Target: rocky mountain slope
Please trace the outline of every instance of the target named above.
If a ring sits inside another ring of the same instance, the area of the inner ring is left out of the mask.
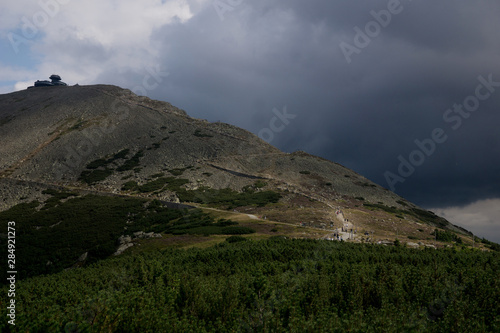
[[[0,210],[5,210],[21,202],[42,201],[50,197],[42,191],[48,187],[93,193],[137,196],[173,202],[188,201],[203,205],[205,198],[214,194],[213,190],[231,189],[238,193],[273,191],[281,195],[277,203],[270,205],[249,205],[237,208],[241,212],[257,215],[263,220],[317,228],[324,231],[321,237],[343,226],[346,218],[358,242],[400,238],[426,244],[434,243],[432,233],[435,228],[457,232],[464,242],[470,242],[469,233],[422,209],[343,166],[303,152],[284,153],[247,131],[224,123],[213,123],[189,117],[186,112],[167,103],[137,96],[128,90],[106,85],[37,88],[0,95],[0,195]],[[341,210],[343,219],[338,218]]]

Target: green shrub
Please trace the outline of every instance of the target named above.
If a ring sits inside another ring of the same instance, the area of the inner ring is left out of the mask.
[[[187,169],[185,168],[176,168],[174,169],[168,170],[171,174],[175,176],[179,176],[183,174],[183,172]]]
[[[395,207],[389,207],[383,204],[379,203],[378,204],[364,203],[363,206],[371,208],[378,209],[385,211],[389,213],[397,214],[397,213],[401,212],[400,210]]]
[[[247,238],[241,236],[235,235],[228,237],[225,241],[229,243],[234,243],[238,242],[247,241]]]
[[[266,182],[262,180],[259,180],[255,182],[254,185],[257,188],[262,188],[266,186],[267,184]]]
[[[115,169],[106,169],[102,170],[98,169],[94,169],[96,170],[88,171],[86,170],[82,171],[78,179],[78,180],[88,184],[89,185],[91,185],[104,180],[108,177],[113,174],[114,170]]]
[[[480,241],[485,244],[485,246],[491,249],[491,250],[500,252],[500,244],[493,242],[490,241],[484,238]]]
[[[131,170],[132,170],[140,165],[140,160],[144,155],[144,154],[143,150],[140,150],[131,158],[127,160],[119,167],[116,170],[120,172]]]
[[[165,176],[164,175],[164,173],[156,173],[158,174],[154,174],[149,177],[153,178],[157,178]]]
[[[420,219],[420,220],[429,224],[435,225],[439,227],[444,228],[448,226],[449,222],[442,218],[434,214],[433,212],[416,208],[411,208],[407,213],[412,215]]]
[[[454,233],[449,231],[440,231],[442,230],[435,229],[432,235],[434,235],[436,240],[446,242],[450,242],[454,241],[460,244],[462,243],[462,239]]]
[[[251,234],[257,232],[253,229],[248,227],[236,226],[231,226],[229,227],[223,227],[220,233],[220,234],[229,235],[234,235]]]
[[[108,161],[104,159],[98,159],[93,161],[88,164],[87,164],[86,168],[89,169],[96,169],[100,167],[105,167],[108,163]]]
[[[143,192],[143,193],[156,191],[161,189],[165,186],[169,179],[165,178],[159,178],[157,179],[149,182],[143,185],[138,186],[137,189],[138,191]]]
[[[133,191],[137,189],[138,187],[138,185],[136,181],[128,181],[122,185],[122,190],[125,191]]]
[[[235,225],[239,224],[238,223],[231,220],[223,219],[219,219],[214,225],[216,226],[223,227]]]
[[[119,152],[115,154],[114,155],[111,160],[114,161],[120,159],[125,159],[129,153],[131,151],[128,149],[124,149]]]

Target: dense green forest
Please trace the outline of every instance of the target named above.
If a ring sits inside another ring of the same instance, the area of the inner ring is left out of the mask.
[[[228,241],[206,249],[169,249],[125,255],[97,262],[88,267],[72,269],[55,274],[18,281],[16,293],[16,331],[49,332],[344,332],[500,332],[500,258],[498,253],[464,249],[420,250],[374,245],[337,242],[287,239],[276,237],[260,241],[243,240],[242,236],[230,236]],[[6,305],[7,287],[2,288],[0,303]],[[0,331],[7,332],[12,328],[2,321]],[[2,316],[6,318],[6,308],[2,306]]]

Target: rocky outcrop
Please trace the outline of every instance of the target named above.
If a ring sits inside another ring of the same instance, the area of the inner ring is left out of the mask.
[[[133,233],[133,236],[127,235],[121,235],[118,239],[119,246],[114,254],[112,254],[116,256],[121,254],[126,250],[131,247],[134,246],[134,241],[141,239],[160,238],[163,236],[162,235],[158,233],[150,232],[147,233],[142,231],[138,231]]]

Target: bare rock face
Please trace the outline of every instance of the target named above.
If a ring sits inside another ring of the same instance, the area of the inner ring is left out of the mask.
[[[136,232],[132,235],[134,235],[134,239],[142,239],[157,238],[161,238],[162,236],[162,235],[157,233],[151,232],[145,233],[147,232],[140,231],[138,232]]]
[[[86,252],[81,255],[80,256],[78,259],[79,262],[85,261],[86,260],[88,256],[88,252]]]
[[[120,245],[116,251],[113,255],[116,256],[121,254],[127,249],[135,245],[132,243],[125,243],[121,245]]]
[[[120,245],[126,244],[131,242],[132,240],[131,236],[127,236],[123,235],[119,237],[118,241]]]

